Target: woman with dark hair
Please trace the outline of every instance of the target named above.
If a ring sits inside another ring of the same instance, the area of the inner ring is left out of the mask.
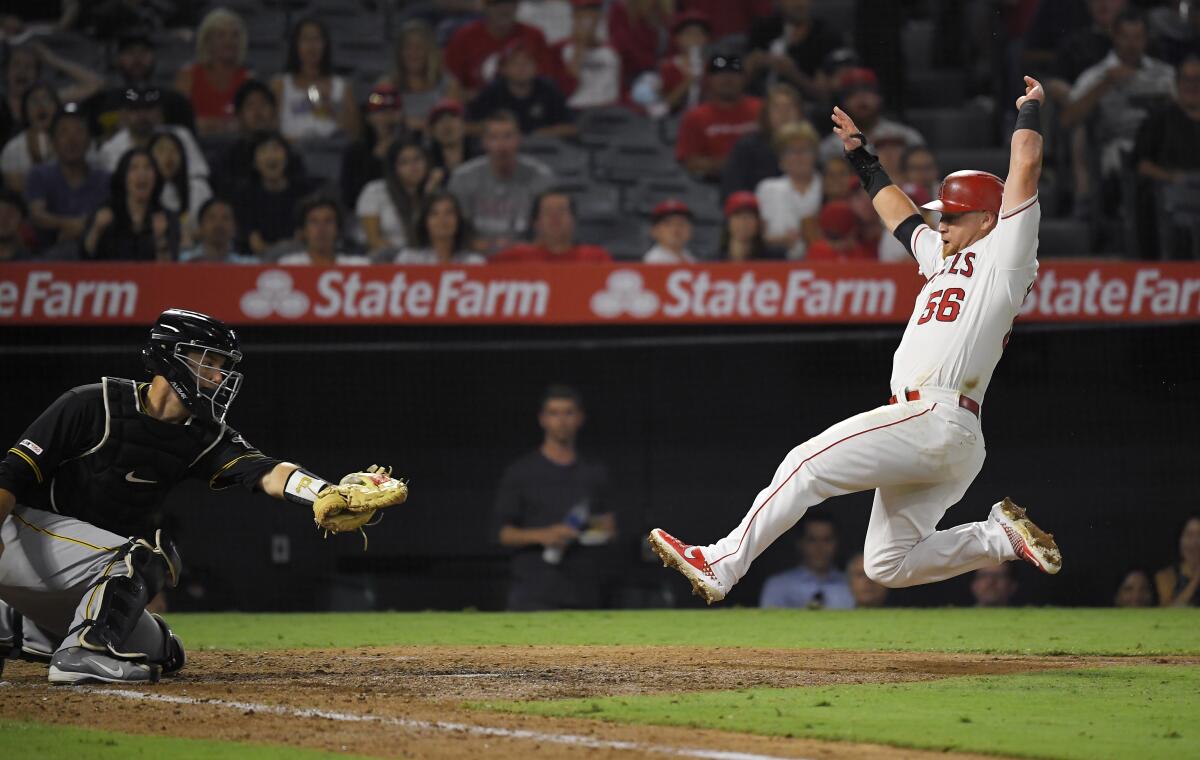
[[[437,191],[426,196],[414,223],[413,245],[403,250],[395,259],[396,264],[413,265],[485,264],[486,258],[471,249],[472,233],[469,221],[464,218],[460,204],[455,196],[445,191]]]
[[[446,98],[461,99],[461,87],[452,74],[446,69],[434,30],[422,19],[412,19],[403,24],[396,42],[392,72],[379,82],[394,86],[402,97],[407,128],[413,131],[420,132],[424,130],[431,111],[435,104]]]
[[[310,184],[286,139],[277,132],[258,133],[253,142],[252,179],[241,186],[234,194],[234,205],[240,237],[239,249],[260,255],[266,252],[273,244],[293,238],[295,230],[295,210],[299,201],[310,192]]]
[[[192,233],[197,223],[199,209],[212,195],[209,184],[203,177],[191,176],[188,170],[187,154],[184,145],[173,132],[159,132],[152,137],[147,147],[163,180],[162,192],[159,198],[161,206],[166,210],[176,214],[180,218],[184,246],[191,245]]]
[[[356,211],[363,233],[363,241],[371,253],[379,253],[388,249],[401,250],[411,237],[412,225],[423,198],[431,189],[439,185],[444,175],[440,170],[432,169],[428,155],[424,148],[417,141],[406,141],[393,144],[388,150],[384,164],[384,178],[370,182],[364,187],[356,203]]]
[[[279,105],[280,131],[289,141],[331,137],[339,133],[351,137],[358,136],[359,118],[357,105],[351,84],[342,77],[333,73],[332,41],[326,26],[315,18],[300,20],[292,29],[288,49],[285,74],[273,78],[271,85]]]
[[[720,259],[737,262],[760,259],[779,258],[777,250],[768,247],[763,236],[764,227],[759,212],[759,204],[754,194],[747,191],[739,191],[729,196],[724,205],[725,220],[720,239]]]
[[[159,200],[162,189],[162,179],[148,150],[135,147],[123,154],[111,179],[109,200],[93,214],[83,239],[83,257],[89,259],[115,261],[175,261],[180,247],[180,234],[178,218],[161,207]]]
[[[0,154],[0,170],[3,174],[4,184],[14,191],[20,193],[24,191],[25,177],[33,167],[54,159],[53,149],[49,136],[49,127],[59,107],[59,99],[54,88],[46,84],[37,84],[26,91],[21,101],[21,120],[27,127],[7,143]]]
[[[1178,548],[1179,554],[1178,562],[1159,571],[1154,577],[1160,605],[1177,607],[1200,606],[1200,514],[1193,514],[1186,519],[1180,532]]]

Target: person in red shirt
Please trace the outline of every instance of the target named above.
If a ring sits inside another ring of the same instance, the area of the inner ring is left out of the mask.
[[[608,28],[610,43],[620,55],[625,83],[627,87],[639,73],[655,70],[658,60],[666,53],[668,42],[667,25],[673,13],[673,0],[614,0],[609,7]]]
[[[499,54],[512,43],[519,42],[535,57],[540,72],[551,73],[553,68],[548,46],[543,34],[539,29],[516,21],[517,0],[485,0],[483,18],[466,24],[457,30],[446,45],[444,57],[447,67],[466,91],[465,97],[469,99],[497,74]]]
[[[818,215],[818,222],[824,237],[810,244],[805,259],[811,261],[832,261],[873,260],[877,259],[875,251],[860,241],[859,236],[860,226],[858,216],[848,202],[839,200],[826,203]]]
[[[739,138],[759,129],[760,99],[744,95],[745,79],[740,58],[718,54],[711,58],[707,69],[710,97],[708,101],[688,111],[681,122],[676,148],[676,158],[696,177],[706,179],[718,179],[728,155]]]
[[[573,197],[564,192],[551,189],[539,195],[534,202],[533,227],[535,238],[532,243],[519,244],[500,252],[490,260],[494,263],[547,263],[570,262],[606,263],[612,260],[610,254],[602,247],[574,243],[575,227],[575,209]]]
[[[661,61],[658,68],[661,97],[672,113],[699,105],[703,84],[703,51],[710,41],[712,26],[706,15],[698,12],[688,12],[676,15],[672,22],[671,31],[675,54]]]

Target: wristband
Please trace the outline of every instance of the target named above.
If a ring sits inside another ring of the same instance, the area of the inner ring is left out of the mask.
[[[1022,129],[1028,129],[1040,134],[1040,102],[1036,100],[1028,100],[1020,107],[1015,124],[1014,131]]]
[[[291,473],[284,487],[284,498],[289,501],[311,507],[315,503],[318,493],[325,487],[329,485],[328,481],[302,468],[298,468]]]
[[[866,150],[865,136],[858,134],[863,144],[854,150],[845,153],[846,159],[856,171],[865,190],[872,199],[883,189],[893,184],[886,172],[881,166],[877,157]]]

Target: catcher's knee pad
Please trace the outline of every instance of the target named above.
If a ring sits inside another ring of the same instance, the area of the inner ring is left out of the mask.
[[[156,613],[151,613],[151,616],[158,625],[163,635],[163,648],[159,656],[150,658],[151,662],[160,665],[163,675],[170,675],[182,669],[186,662],[186,655],[181,640],[173,632],[164,619]]]
[[[173,587],[177,586],[182,567],[180,555],[173,541],[163,535],[162,530],[157,530],[154,545],[141,538],[133,542],[127,551],[126,564],[130,575],[139,575],[143,580],[152,599],[166,586]]]

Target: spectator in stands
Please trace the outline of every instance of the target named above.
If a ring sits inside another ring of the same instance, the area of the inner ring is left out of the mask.
[[[484,0],[483,18],[460,27],[451,38],[445,48],[445,64],[465,90],[464,97],[471,98],[499,74],[499,54],[514,43],[521,43],[534,59],[536,71],[552,72],[551,59],[546,41],[540,29],[516,21],[516,0]]]
[[[26,177],[25,196],[29,203],[31,219],[37,231],[39,251],[59,243],[68,246],[76,253],[88,219],[109,197],[109,172],[90,166],[87,159],[90,137],[85,116],[80,110],[68,106],[59,109],[50,126],[50,135],[56,160],[33,168]]]
[[[770,16],[774,11],[774,2],[770,0],[741,0],[737,2],[729,2],[725,0],[679,0],[678,6],[686,12],[697,12],[705,14],[711,21],[713,37],[717,40],[737,35],[746,36],[756,20]]]
[[[324,23],[309,17],[295,24],[290,35],[285,73],[272,79],[271,86],[280,107],[280,131],[287,139],[295,141],[326,138],[340,135],[353,139],[359,132],[359,114],[352,84],[342,76],[334,74],[333,47],[329,32]]]
[[[875,153],[875,140],[883,136],[899,136],[906,147],[924,144],[924,138],[914,129],[883,116],[883,101],[879,92],[877,76],[869,68],[845,68],[839,73],[837,84],[838,99],[842,108],[868,138],[868,150]],[[820,155],[822,162],[841,156],[843,151],[842,141],[831,132],[820,144]]]
[[[181,69],[175,79],[175,88],[189,98],[195,115],[197,132],[202,135],[231,133],[237,129],[234,101],[235,94],[243,83],[252,75],[244,64],[248,44],[247,31],[241,17],[226,8],[216,8],[206,15],[197,30],[195,60]]]
[[[1193,0],[1172,0],[1161,7],[1154,8],[1148,11],[1148,28],[1153,43],[1152,47],[1157,50],[1160,58],[1173,66],[1178,66],[1187,58],[1200,54],[1200,17]]]
[[[1007,607],[1011,605],[1012,599],[1016,593],[1018,585],[1012,574],[1009,563],[1002,563],[997,565],[978,569],[971,575],[970,590],[975,602],[975,607]]]
[[[1134,569],[1125,575],[1114,596],[1114,606],[1120,608],[1143,608],[1156,606],[1154,595],[1154,589],[1149,576],[1144,570]]]
[[[643,264],[689,264],[697,261],[688,248],[693,234],[693,212],[683,201],[668,199],[657,204],[652,211],[651,219],[652,223],[650,234],[654,244],[643,257]]]
[[[900,165],[900,175],[902,185],[910,185],[921,190],[925,194],[931,198],[936,198],[941,184],[941,177],[935,157],[930,149],[923,144],[906,148],[901,158]],[[912,191],[908,188],[903,188],[912,196]]]
[[[532,227],[535,239],[530,243],[516,245],[497,254],[491,261],[502,263],[577,263],[581,262],[606,263],[612,261],[608,251],[598,246],[575,243],[576,215],[574,200],[567,192],[550,189],[540,194],[534,201]]]
[[[383,177],[388,153],[393,145],[406,139],[409,133],[405,125],[405,116],[399,91],[392,84],[379,84],[373,88],[366,101],[366,126],[361,137],[348,145],[343,153],[339,177],[343,202],[347,207],[354,208],[365,185]]]
[[[711,22],[705,14],[695,11],[677,14],[671,22],[671,31],[674,54],[663,58],[658,65],[658,71],[660,99],[670,113],[684,112],[700,104],[703,98],[705,59],[705,50],[710,41],[712,32]]]
[[[811,0],[779,0],[779,13],[759,18],[752,26],[748,43],[752,52],[747,56],[747,70],[754,83],[754,90],[760,92],[777,81],[786,81],[798,88],[806,97],[821,102],[829,96],[829,83],[822,73],[821,67],[829,54],[845,45],[842,35],[829,24],[811,14]]]
[[[463,163],[451,175],[448,189],[458,197],[466,217],[472,220],[478,237],[475,243],[477,251],[491,253],[509,247],[526,232],[535,198],[554,182],[554,173],[538,160],[519,154],[521,136],[516,116],[509,111],[496,111],[485,120],[483,131],[484,155]]]
[[[186,128],[175,125],[164,125],[161,90],[154,87],[136,87],[125,90],[125,104],[122,114],[123,128],[102,145],[99,152],[100,162],[105,169],[112,172],[126,152],[133,147],[146,148],[156,131],[168,131],[176,135],[184,146],[187,154],[189,170],[193,176],[208,177],[209,166],[193,135]]]
[[[432,168],[428,155],[420,143],[412,140],[404,142],[395,142],[389,149],[384,163],[385,173],[383,178],[368,183],[362,190],[355,207],[367,249],[374,255],[389,251],[392,257],[406,246],[412,238],[413,224],[425,196],[439,186],[444,176],[442,170]]]
[[[1090,122],[1089,132],[1099,150],[1100,179],[1114,177],[1121,168],[1125,158],[1132,150],[1138,127],[1146,115],[1148,107],[1173,95],[1174,89],[1174,72],[1169,65],[1145,55],[1147,39],[1144,17],[1138,12],[1130,10],[1121,13],[1114,25],[1113,50],[1100,62],[1084,71],[1072,86],[1068,102],[1060,117],[1065,129]]]
[[[59,107],[57,95],[53,88],[44,84],[37,84],[27,90],[22,101],[21,121],[26,125],[24,130],[9,140],[0,153],[0,168],[5,186],[17,192],[22,192],[27,174],[33,167],[53,160],[53,150],[49,135],[49,126]]]
[[[82,252],[86,259],[109,261],[147,261],[170,262],[177,258],[180,248],[180,229],[178,217],[160,206],[162,181],[150,152],[146,148],[133,147],[123,155],[110,181],[109,199],[94,214],[83,237]]]
[[[822,207],[817,217],[821,238],[810,243],[807,249],[805,259],[811,261],[834,261],[873,260],[877,258],[876,251],[863,240],[860,220],[848,200],[835,200],[827,203]]]
[[[258,134],[253,144],[252,172],[250,181],[239,187],[233,198],[239,232],[243,236],[238,247],[256,255],[264,255],[275,243],[290,241],[296,229],[296,209],[298,204],[311,190],[310,183],[295,158],[290,144],[277,131]]]
[[[0,188],[0,262],[22,261],[33,258],[33,253],[26,243],[23,230],[28,213],[28,209],[24,199],[19,193],[7,188]]]
[[[1119,15],[1126,10],[1126,0],[1088,0],[1086,4],[1087,18],[1084,25],[1063,36],[1058,28],[1050,30],[1058,43],[1055,55],[1055,75],[1051,81],[1051,90],[1062,96],[1057,100],[1064,103],[1070,86],[1086,69],[1101,61],[1112,49],[1114,28]]]
[[[821,209],[823,184],[821,175],[816,171],[816,152],[819,139],[814,128],[808,122],[793,122],[782,127],[776,133],[775,146],[783,175],[762,180],[755,191],[763,215],[766,238],[769,244],[785,251],[788,258],[803,259],[809,244],[819,236],[816,224],[816,218]]]
[[[278,110],[275,95],[266,84],[256,79],[249,79],[244,82],[235,95],[234,100],[235,113],[238,123],[237,135],[218,157],[212,179],[212,186],[220,194],[230,198],[241,185],[251,180],[254,160],[254,145],[257,134],[278,131]]]
[[[499,66],[500,75],[484,88],[469,102],[467,110],[468,122],[482,122],[489,114],[502,110],[514,113],[517,117],[522,133],[552,137],[570,137],[578,132],[562,94],[550,79],[538,75],[537,65],[532,53],[522,41],[512,42],[502,53]]]
[[[693,176],[705,179],[718,179],[735,142],[742,136],[757,130],[761,100],[744,94],[745,79],[740,59],[732,56],[714,55],[708,65],[710,99],[686,113],[681,123],[676,146],[676,157]]]
[[[725,219],[720,238],[720,259],[737,262],[770,258],[777,258],[772,250],[768,247],[763,234],[764,225],[760,216],[760,210],[758,201],[753,193],[746,191],[738,191],[728,197],[724,205],[724,213]]]
[[[128,88],[152,86],[157,62],[154,43],[145,29],[129,29],[118,38],[114,62],[114,71],[109,80],[109,86],[88,98],[84,104],[94,134],[105,140],[118,130],[125,101],[125,92]],[[190,130],[195,130],[193,110],[188,97],[172,89],[161,91],[161,103],[165,123],[184,127]]]
[[[791,85],[783,82],[772,85],[768,90],[760,115],[760,129],[743,136],[736,142],[722,172],[721,191],[723,197],[740,190],[755,191],[761,180],[778,176],[780,172],[779,155],[774,144],[778,131],[785,125],[805,121],[799,92]]]
[[[86,67],[59,56],[40,43],[30,42],[22,45],[7,45],[4,63],[4,86],[3,111],[0,115],[0,124],[6,123],[10,126],[0,137],[4,142],[26,126],[22,118],[22,103],[26,92],[43,78],[43,65],[53,70],[60,76],[71,80],[71,84],[59,89],[57,93],[60,102],[76,102],[82,100],[103,87],[103,79]]]
[[[134,27],[145,28],[156,34],[161,34],[169,27],[178,28],[185,27],[189,29],[195,25],[195,18],[186,11],[192,7],[201,4],[188,2],[149,2],[145,0],[101,0],[97,2],[80,2],[81,8],[78,24],[81,28],[92,28],[98,37],[106,39],[116,38],[123,30]]]
[[[343,225],[340,207],[334,198],[321,195],[312,195],[302,200],[298,206],[296,234],[304,245],[304,250],[280,256],[277,263],[281,265],[318,266],[358,266],[371,264],[369,257],[344,253],[339,250]]]
[[[600,462],[578,454],[577,436],[586,419],[580,392],[567,386],[551,385],[544,394],[537,419],[544,435],[540,447],[508,465],[501,479],[494,509],[495,534],[500,544],[514,550],[507,608],[515,612],[564,608],[593,608],[605,606],[617,565],[604,547],[590,540],[586,545],[577,540],[585,531],[600,542],[608,543],[616,536],[616,518],[608,504],[608,469]]]
[[[1186,519],[1180,532],[1179,543],[1179,561],[1157,572],[1154,578],[1160,605],[1166,607],[1200,606],[1200,513]]]
[[[846,575],[849,587],[854,600],[854,608],[876,608],[884,606],[888,592],[888,588],[870,579],[865,572],[864,556],[860,553],[851,558],[846,567]]]
[[[626,84],[631,83],[636,76],[642,72],[655,70],[659,61],[667,54],[669,42],[668,27],[674,13],[674,0],[614,0],[609,6],[608,29],[609,40],[620,56]]]
[[[381,84],[390,85],[398,91],[403,103],[403,112],[408,130],[421,133],[425,129],[434,106],[446,98],[461,100],[461,85],[447,69],[433,29],[421,19],[412,19],[402,26],[396,45],[392,72],[382,80]]]
[[[148,147],[162,180],[162,190],[159,200],[163,209],[177,215],[181,223],[182,246],[190,246],[200,206],[212,196],[211,188],[206,178],[190,176],[188,169],[186,151],[176,135],[170,132],[160,132],[153,137]]]
[[[860,186],[859,179],[845,159],[841,157],[826,160],[823,166],[822,181],[822,204],[835,200],[847,200]]]
[[[482,150],[477,139],[467,134],[463,106],[455,100],[444,100],[435,105],[430,114],[427,132],[431,159],[434,166],[443,169],[448,175],[467,161],[481,154]]]
[[[548,44],[553,45],[571,37],[574,0],[520,0],[517,7],[516,20],[534,26],[542,32]]]
[[[236,219],[232,206],[228,200],[217,196],[207,198],[197,211],[198,229],[195,246],[181,252],[178,260],[182,263],[217,263],[250,264],[258,263],[258,258],[240,253],[235,244],[237,237]]]
[[[397,255],[395,263],[405,265],[420,265],[481,264],[486,263],[486,258],[471,249],[472,232],[470,222],[464,217],[457,198],[448,192],[439,190],[426,195],[414,224],[414,238],[412,244]]]
[[[795,544],[801,561],[794,569],[768,577],[760,595],[760,607],[769,608],[819,609],[849,609],[854,607],[854,600],[845,574],[835,566],[838,543],[836,528],[832,520],[826,515],[810,512],[801,521],[801,535]]]
[[[1164,191],[1172,186],[1182,188],[1190,177],[1193,183],[1200,181],[1200,55],[1194,54],[1183,59],[1176,72],[1176,96],[1173,103],[1147,117],[1140,125],[1134,145],[1133,156],[1139,181],[1138,238],[1143,247],[1142,258],[1177,258],[1181,256],[1180,243],[1187,243],[1185,236],[1177,233],[1174,221],[1157,213],[1163,204]]]
[[[554,45],[550,51],[555,64],[555,81],[571,108],[582,109],[614,105],[618,103],[622,94],[621,61],[615,49],[600,38],[600,28],[603,17],[603,0],[574,0],[574,14],[570,37]]]

